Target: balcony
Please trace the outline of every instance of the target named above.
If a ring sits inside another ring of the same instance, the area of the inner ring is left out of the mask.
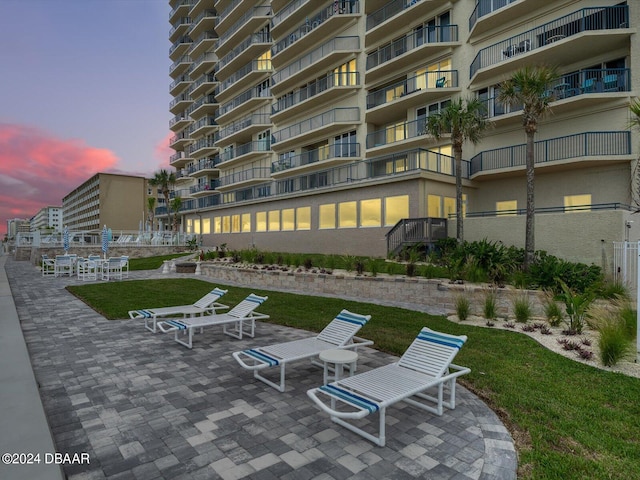
[[[266,153],[271,153],[270,141],[266,139],[263,140],[251,141],[227,150],[219,154],[220,164],[220,168],[227,168],[256,159],[262,156]]]
[[[339,143],[312,150],[309,150],[297,155],[284,158],[272,163],[271,168],[271,172],[274,178],[280,178],[291,175],[296,175],[300,173],[352,162],[361,158],[360,147],[360,143]]]
[[[180,197],[178,198],[184,199],[193,197],[192,196],[190,190],[191,189],[184,189],[172,190],[169,195],[170,200]]]
[[[355,128],[360,122],[360,113],[359,108],[335,108],[280,130],[273,132],[273,144],[277,147],[273,150],[281,151],[301,142],[307,143],[314,138],[325,138],[348,128]]]
[[[199,36],[206,31],[210,31],[214,29],[217,17],[215,10],[205,10],[196,16],[192,21],[192,27],[190,31],[191,36],[195,38]]]
[[[197,58],[206,52],[211,50],[214,46],[218,37],[215,31],[205,31],[198,37],[194,40],[191,49],[189,53],[193,58]]]
[[[232,119],[246,114],[250,111],[254,111],[262,104],[268,103],[273,99],[268,88],[264,89],[259,89],[255,87],[244,92],[236,97],[232,100],[222,105],[218,111],[217,121],[222,124],[228,122]]]
[[[172,28],[169,34],[169,41],[173,43],[179,38],[184,35],[188,32],[192,24],[191,17],[180,17],[170,24],[172,24]]]
[[[210,0],[191,0],[192,5],[190,10],[189,13],[191,17],[195,17],[207,7],[211,7],[211,3]]]
[[[193,43],[192,39],[188,36],[183,36],[173,43],[169,51],[169,57],[172,61],[178,59],[183,55],[187,54]]]
[[[264,60],[254,60],[248,63],[239,69],[232,75],[219,84],[216,90],[218,97],[223,101],[230,98],[235,92],[241,91],[251,85],[255,85],[266,79],[273,72],[271,62],[268,58]]]
[[[431,141],[433,137],[428,136],[426,127],[427,123],[427,117],[421,117],[413,121],[403,122],[388,126],[382,129],[368,134],[366,140],[366,147],[369,149],[376,148],[380,148],[402,142],[402,146],[406,148],[409,144],[418,142],[423,143]]]
[[[366,82],[370,83],[378,80],[397,71],[402,70],[419,61],[423,58],[450,51],[453,47],[461,45],[458,41],[458,28],[456,24],[447,26],[438,26],[423,28],[385,45],[367,55],[366,62],[367,75]]]
[[[169,23],[173,24],[178,21],[180,17],[186,17],[190,11],[191,7],[195,0],[183,0],[177,4],[170,12],[169,17]]]
[[[239,42],[243,38],[249,35],[262,26],[271,16],[271,7],[268,5],[254,7],[249,10],[228,29],[221,35],[215,52],[220,55],[224,55],[231,47]]]
[[[377,157],[367,160],[368,166],[367,178],[375,178],[425,172],[431,174],[437,174],[449,176],[455,176],[455,160],[453,157],[421,148],[414,149]],[[462,160],[462,178],[468,179],[470,170],[470,162]]]
[[[366,122],[377,124],[385,123],[388,119],[404,117],[408,109],[415,107],[415,105],[432,103],[461,90],[458,85],[458,70],[444,70],[442,71],[429,71],[371,92],[367,96],[367,103]]]
[[[187,150],[190,157],[196,159],[208,156],[213,154],[217,149],[213,134],[208,136],[200,139],[190,145]]]
[[[305,111],[308,111],[322,105],[331,104],[339,98],[346,92],[351,92],[359,89],[361,85],[359,72],[350,72],[338,73],[330,72],[325,76],[290,94],[280,98],[272,106],[272,120],[277,124],[284,115],[295,116]]]
[[[200,160],[190,168],[189,174],[193,177],[198,177],[204,175],[211,175],[215,174],[220,171],[217,166],[220,162],[219,154],[212,157],[206,158]]]
[[[196,98],[210,94],[214,91],[218,83],[212,73],[207,73],[209,74],[204,74],[197,78],[197,80],[193,81],[190,92],[191,92],[192,98]]]
[[[217,57],[214,53],[209,52],[205,53],[196,59],[191,66],[188,71],[191,77],[192,78],[196,78],[201,75],[207,73],[211,73],[215,66],[216,65]]]
[[[535,160],[536,168],[544,167],[558,170],[575,169],[575,163],[588,162],[590,166],[615,162],[628,162],[633,160],[631,141],[631,131],[612,131],[610,132],[587,132],[535,142]],[[523,174],[526,163],[526,143],[513,146],[481,152],[470,160],[471,167],[470,172],[472,178],[480,180],[482,176],[490,175],[493,180],[496,174],[505,175]]]
[[[170,95],[175,96],[184,91],[189,87],[192,83],[191,79],[189,75],[185,73],[177,78],[170,84],[169,91]]]
[[[205,195],[209,195],[220,186],[220,181],[216,179],[214,180],[212,179],[206,182],[199,183],[190,187],[190,194],[193,198],[197,198],[205,196]]]
[[[216,26],[216,30],[219,32],[224,32],[230,28],[242,15],[245,10],[244,6],[242,1],[236,1],[231,1],[228,7],[221,11],[218,15],[218,20]]]
[[[266,114],[254,114],[247,117],[227,125],[216,133],[216,140],[221,147],[228,145],[234,142],[241,141],[245,138],[250,137],[254,134],[271,127],[270,115]]]
[[[218,78],[224,78],[232,74],[235,68],[257,58],[269,48],[271,44],[271,35],[267,33],[254,33],[248,37],[242,42],[236,46],[233,50],[220,59],[216,66],[216,71]]]
[[[194,119],[197,119],[203,116],[208,115],[214,115],[219,105],[214,95],[210,94],[200,98],[192,104],[188,111],[189,115]]]
[[[176,132],[181,130],[191,124],[191,120],[184,112],[177,115],[169,121],[169,126],[170,130]]]
[[[527,0],[478,0],[472,13],[469,19],[469,29],[470,35],[479,35],[499,26],[507,21],[520,17],[532,9],[532,5],[525,5]]]
[[[177,169],[181,168],[189,162],[192,161],[192,158],[187,156],[186,152],[182,151],[179,151],[172,155],[171,155],[169,160],[171,166]]]
[[[189,175],[188,169],[186,168],[181,168],[176,170],[174,174],[175,178],[175,182],[176,186],[181,185],[184,183],[189,183],[193,180],[192,179]]]
[[[185,111],[192,103],[192,99],[189,93],[186,92],[179,95],[173,99],[170,103],[169,108],[170,112],[174,114],[178,114]]]
[[[359,15],[359,1],[351,2],[337,2],[337,4],[332,3],[315,14],[307,18],[298,28],[291,32],[284,38],[272,46],[272,59],[277,68],[278,64],[282,64],[289,58],[294,58],[313,45],[317,44],[329,37],[335,32],[340,32],[348,25],[354,22]],[[336,5],[341,5],[338,9]]]
[[[367,15],[366,22],[366,45],[371,46],[381,41],[390,36],[395,36],[399,32],[405,31],[408,25],[414,24],[416,19],[427,17],[435,11],[448,4],[450,0],[393,0],[388,2],[381,8]]]
[[[585,8],[482,49],[478,52],[470,67],[470,77],[473,82],[485,82],[495,77],[503,77],[510,72],[523,66],[539,63],[547,63],[552,54],[554,63],[560,65],[573,63],[580,58],[595,58],[628,45],[630,35],[628,6],[615,6],[613,7],[603,7]]]
[[[285,6],[272,15],[271,26],[271,31],[274,37],[279,37],[284,33],[294,28],[295,24],[302,22],[309,13],[309,0],[295,0],[290,2]],[[272,6],[276,11],[276,9],[272,1]]]
[[[255,167],[221,177],[218,189],[221,192],[242,187],[243,188],[262,183],[270,179],[270,169],[262,167]]]
[[[631,75],[629,69],[584,69],[579,71],[563,74],[551,87],[547,93],[553,103],[553,112],[555,116],[573,111],[583,106],[587,105],[592,108],[598,105],[610,102],[614,98],[628,98],[628,94],[631,90]],[[523,107],[508,107],[498,102],[496,96],[482,100],[486,103],[487,117],[491,118],[496,125],[513,122],[514,118],[520,119],[520,112]]]
[[[183,56],[173,62],[173,63],[170,67],[170,76],[175,79],[185,73],[192,63],[192,58],[188,55],[183,55]]]
[[[197,138],[203,136],[212,134],[218,127],[218,125],[214,116],[206,116],[193,123],[192,128],[191,134],[192,138]]]
[[[301,58],[279,69],[273,74],[271,88],[272,92],[276,95],[294,87],[301,77],[310,70],[316,71],[325,71],[334,66],[338,63],[340,59],[352,57],[360,51],[359,37],[355,36],[347,37],[336,37],[330,40]]]
[[[170,138],[169,143],[170,148],[177,150],[181,150],[192,141],[190,134],[189,129],[187,128]]]

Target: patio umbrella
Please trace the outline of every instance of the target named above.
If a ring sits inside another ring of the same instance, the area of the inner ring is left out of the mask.
[[[69,233],[68,226],[65,225],[63,229],[63,248],[66,255],[68,251],[70,244]]]
[[[102,244],[102,249],[105,260],[106,258],[106,254],[108,250],[109,246],[109,238],[108,231],[106,225],[104,225],[101,236]]]

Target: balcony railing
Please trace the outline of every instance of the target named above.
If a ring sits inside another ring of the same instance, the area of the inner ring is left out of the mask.
[[[271,12],[271,7],[267,5],[260,6],[254,7],[246,12],[245,14],[228,29],[219,38],[218,48],[222,45],[253,17],[266,17],[270,16]]]
[[[326,160],[340,158],[355,158],[360,157],[360,143],[339,143],[307,151],[297,155],[284,158],[272,163],[270,172],[275,173],[297,167],[315,163]]]
[[[210,180],[206,183],[199,183],[190,187],[190,193],[193,194],[202,192],[207,191],[215,190],[220,184],[220,180],[214,179],[216,180]]]
[[[631,133],[627,131],[613,131],[611,132],[588,132],[535,142],[535,164],[541,164],[581,157],[602,156],[631,155]],[[526,166],[526,143],[513,146],[481,152],[470,160],[471,166],[471,175],[492,170]]]
[[[358,122],[360,119],[359,108],[335,108],[285,128],[277,131],[273,133],[273,143],[281,142],[289,139],[324,127],[337,122]]]
[[[244,77],[252,72],[270,72],[272,69],[271,59],[265,59],[263,60],[254,60],[248,63],[239,69],[232,75],[223,81],[216,89],[216,94],[219,94]]]
[[[637,207],[617,202],[609,202],[611,203],[592,204],[569,206],[541,207],[535,207],[535,214],[556,213],[564,213],[580,211],[592,211],[615,210],[621,210],[635,212]],[[500,210],[473,212],[467,212],[465,216],[467,218],[490,217],[501,216],[526,215],[526,208],[521,209]]]
[[[458,25],[449,25],[447,26],[429,26],[394,41],[381,47],[367,56],[366,63],[366,69],[368,70],[394,59],[409,51],[419,48],[425,45],[458,41]]]
[[[227,65],[235,58],[252,45],[257,44],[262,44],[271,43],[271,37],[270,33],[263,32],[261,33],[254,33],[246,38],[230,52],[219,60],[216,66],[216,73]]]
[[[367,95],[367,108],[373,108],[396,100],[399,98],[419,90],[430,89],[458,87],[458,70],[444,70],[442,71],[431,71],[421,74],[382,88]]]
[[[243,170],[220,178],[220,186],[222,187],[238,183],[254,180],[266,180],[270,178],[270,169],[265,167],[255,167],[249,169]]]
[[[272,26],[274,27],[290,16],[294,12],[309,0],[296,0],[291,2],[277,13],[272,16]]]
[[[229,161],[235,158],[254,152],[269,152],[271,148],[270,144],[270,140],[266,139],[255,141],[246,143],[220,153],[219,156],[220,162],[224,162]]]
[[[253,98],[267,98],[271,97],[270,88],[263,89],[259,89],[255,87],[244,92],[236,97],[232,100],[226,103],[221,106],[218,112],[218,116],[222,116],[243,104]]]
[[[278,70],[272,77],[273,82],[272,85],[282,82],[325,57],[337,51],[346,51],[350,52],[359,51],[359,37],[355,36],[350,36],[346,37],[336,37],[325,43],[305,56]]]
[[[391,0],[382,7],[368,15],[366,19],[366,30],[368,31],[383,23],[393,17],[397,15],[407,8],[421,0]]]
[[[310,18],[308,16],[304,23],[279,42],[272,46],[272,55],[276,55],[280,53],[288,47],[317,28],[323,23],[335,15],[354,14],[359,13],[359,2],[356,0],[352,2],[342,2],[340,8],[336,8],[333,3]],[[340,2],[335,2],[339,4]]]
[[[368,177],[373,178],[384,176],[395,175],[407,172],[424,171],[452,176],[455,175],[455,161],[453,157],[437,152],[419,148],[403,152],[395,153],[390,155],[374,158],[367,161],[368,165]],[[462,160],[462,178],[469,178],[470,164],[468,161]]]
[[[417,137],[422,136],[427,134],[427,117],[421,117],[415,120],[388,126],[381,130],[375,131],[367,135],[366,142],[367,148],[372,148],[382,146]]]
[[[173,25],[169,35],[171,37],[180,27],[184,26],[191,25],[192,22],[190,17],[183,17],[179,19],[173,24]]]
[[[187,169],[187,173],[192,174],[204,170],[208,170],[215,169],[220,162],[218,155],[213,157],[211,157],[199,160],[196,164],[192,165]]]
[[[187,110],[187,113],[190,114],[194,112],[197,109],[204,105],[216,105],[217,101],[214,94],[210,94],[202,97],[196,101],[191,104]]]
[[[181,45],[185,45],[194,43],[193,42],[193,40],[188,36],[183,36],[171,45],[169,52],[169,56],[170,55]]]
[[[174,71],[178,66],[185,64],[191,63],[192,61],[191,57],[188,55],[183,55],[173,63],[170,67],[170,73]]]
[[[482,17],[502,8],[518,0],[479,0],[476,5],[469,19],[469,30],[471,31],[476,22]]]
[[[232,123],[220,130],[216,134],[216,141],[223,139],[235,133],[245,129],[253,125],[265,125],[270,124],[270,114],[253,114],[251,115]]]
[[[586,69],[562,75],[551,87],[547,92],[548,97],[553,101],[584,95],[603,93],[626,92],[631,90],[630,84],[631,78],[629,69],[618,68],[620,69]],[[505,114],[522,110],[522,106],[506,106],[498,101],[496,96],[481,100],[485,103],[487,117],[492,118]]]
[[[302,102],[334,87],[341,86],[360,86],[360,78],[358,72],[349,72],[337,73],[331,72],[326,75],[318,79],[304,87],[297,90],[294,93],[286,95],[280,98],[272,106],[272,114],[275,114]]]
[[[577,11],[535,28],[480,50],[477,54],[470,67],[470,78],[474,75],[478,70],[509,59],[513,57],[545,46],[568,37],[587,31],[595,31],[625,28],[629,28],[629,19],[628,6],[621,6],[585,8]]]
[[[189,154],[192,154],[197,151],[201,149],[208,148],[212,148],[216,147],[214,137],[210,135],[197,141],[189,146],[188,149]]]

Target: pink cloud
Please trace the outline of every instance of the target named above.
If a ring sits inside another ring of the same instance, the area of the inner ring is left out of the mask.
[[[170,139],[176,134],[170,130],[165,137],[156,145],[154,151],[155,157],[159,162],[158,169],[166,169],[173,170],[170,164],[170,157],[176,152],[169,147]]]
[[[96,173],[114,171],[120,159],[110,150],[90,147],[81,140],[57,138],[39,129],[23,125],[0,123],[0,236],[6,234],[6,220],[12,218],[29,218],[37,213],[40,208],[50,205],[61,206],[63,197]]]

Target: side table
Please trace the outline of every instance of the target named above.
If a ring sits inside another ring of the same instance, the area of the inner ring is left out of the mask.
[[[338,381],[342,376],[345,365],[349,365],[350,377],[355,372],[358,353],[352,350],[340,349],[331,349],[323,351],[319,354],[319,358],[324,364],[324,375],[323,379],[324,385],[328,384],[329,376],[329,367],[332,363],[334,367],[334,375],[333,380]]]

